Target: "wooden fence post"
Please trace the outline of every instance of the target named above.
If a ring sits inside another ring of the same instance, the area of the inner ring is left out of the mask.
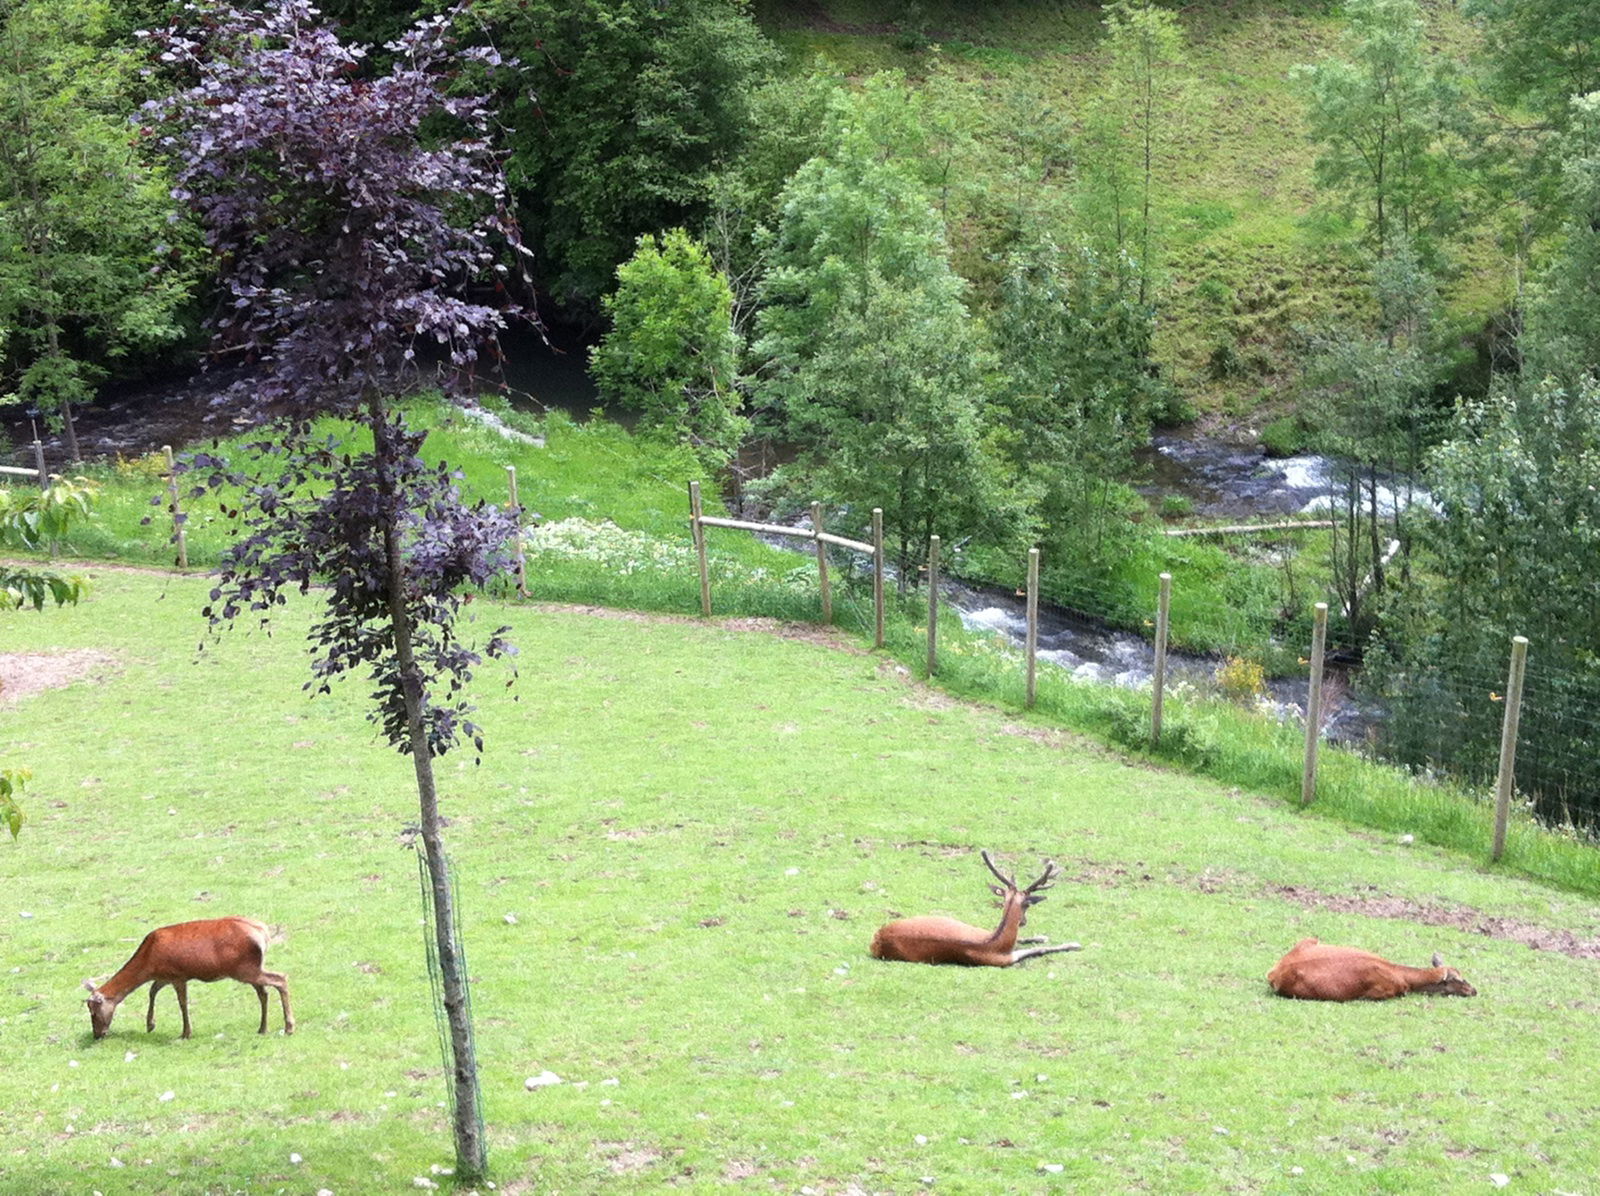
[[[1306,711],[1306,736],[1302,788],[1302,805],[1309,805],[1314,796],[1321,717],[1322,684],[1328,609],[1327,603],[1317,603],[1315,607],[1314,629],[1310,663],[1310,678]]]
[[[1033,708],[1036,698],[1036,668],[1038,625],[1039,575],[1040,554],[1038,548],[1031,548],[1028,555],[1026,610],[1027,625],[1025,643],[1026,673],[1026,708]]]
[[[42,442],[36,437],[32,442],[32,447],[38,479],[38,483],[41,489],[47,489],[49,485],[49,477],[46,466]]]
[[[884,648],[884,558],[883,535],[883,513],[881,508],[874,508],[872,512],[873,572],[873,590],[875,621],[875,648]]]
[[[938,580],[940,539],[939,535],[932,535],[929,540],[927,573],[928,581],[927,673],[930,678],[935,674],[937,665]]]
[[[169,499],[175,539],[177,547],[177,561],[180,568],[188,568],[185,525],[180,506],[179,484],[175,470],[174,454],[170,444],[163,447],[167,470]]]
[[[812,502],[811,507],[812,528],[815,539],[815,545],[821,602],[823,624],[832,624],[831,592],[826,553],[826,545],[822,538],[823,528],[822,508],[820,502]]]
[[[509,464],[506,468],[508,478],[509,500],[512,513],[516,523],[514,546],[518,594],[523,597],[527,597],[525,553],[523,538],[523,521],[517,486],[516,467]]]
[[[704,535],[704,527],[701,522],[702,504],[699,481],[690,481],[689,487],[691,510],[691,522],[692,536],[697,554],[698,562],[702,615],[708,617],[712,614],[710,594],[708,566]]]
[[[1154,665],[1151,728],[1151,742],[1153,746],[1159,744],[1164,704],[1164,686],[1166,670],[1170,619],[1171,573],[1162,572],[1159,576],[1159,592],[1154,651]]]
[[[1513,637],[1510,667],[1504,703],[1504,713],[1496,794],[1496,804],[1491,861],[1497,863],[1504,851],[1511,795],[1514,788],[1514,769],[1528,639],[1519,635]]]

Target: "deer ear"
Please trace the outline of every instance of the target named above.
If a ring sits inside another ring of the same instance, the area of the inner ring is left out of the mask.
[[[1432,967],[1444,967],[1441,953],[1435,951],[1432,956]]]
[[[83,980],[83,987],[92,994],[96,991],[94,983],[88,979]]]

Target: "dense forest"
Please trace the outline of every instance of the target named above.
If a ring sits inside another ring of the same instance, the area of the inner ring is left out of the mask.
[[[1127,610],[1173,553],[1151,530],[1163,516],[1132,484],[1153,427],[1181,425],[1338,461],[1341,491],[1329,533],[1302,540],[1265,600],[1258,642],[1227,645],[1265,660],[1304,629],[1309,589],[1334,598],[1336,633],[1392,704],[1386,747],[1413,763],[1439,755],[1442,725],[1459,764],[1491,759],[1499,712],[1448,677],[1493,677],[1515,632],[1535,641],[1552,760],[1588,757],[1594,719],[1583,697],[1600,678],[1600,597],[1590,564],[1600,531],[1600,333],[1600,9],[1579,0],[1238,0],[991,3],[693,0],[486,0],[446,13],[383,0],[330,0],[322,9],[377,70],[405,51],[400,35],[423,16],[512,65],[459,85],[486,88],[523,249],[514,259],[546,336],[589,360],[606,404],[637,413],[640,433],[690,444],[708,470],[724,470],[752,437],[784,444],[788,463],[748,488],[771,508],[822,499],[837,530],[858,532],[880,506],[903,580],[909,580],[931,533],[960,546],[957,568],[1010,581],[1028,546],[1039,545],[1053,593],[1101,595],[1100,611]],[[208,349],[224,359],[243,342],[225,318],[218,262],[182,200],[157,102],[191,81],[150,32],[206,19],[203,11],[155,0],[8,0],[0,49],[0,375],[5,401],[50,422],[77,458],[72,419],[108,382],[174,375]],[[1217,601],[1235,603],[1260,571],[1245,552]],[[1427,500],[1392,501],[1398,479]]]

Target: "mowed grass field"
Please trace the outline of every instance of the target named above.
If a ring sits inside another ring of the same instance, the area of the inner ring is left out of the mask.
[[[1462,857],[1354,831],[1191,776],[1143,768],[1002,710],[952,702],[841,636],[603,612],[490,607],[482,623],[512,622],[523,653],[514,688],[491,666],[478,680],[487,753],[448,756],[441,770],[469,958],[494,1179],[499,1191],[999,1192],[1106,1191],[1374,1192],[1488,1188],[1501,1175],[1514,1193],[1599,1189],[1600,964],[1490,935],[1328,908],[1381,897],[1595,937],[1600,905],[1486,871]],[[92,651],[83,680],[0,707],[0,761],[34,768],[23,839],[0,845],[0,1188],[17,1193],[399,1193],[452,1162],[413,855],[400,840],[415,807],[408,762],[374,740],[358,684],[309,700],[301,638],[310,602],[284,611],[274,635],[235,633],[197,655],[206,580],[95,569],[93,598],[79,608],[0,620],[0,653]],[[231,982],[190,987],[195,1038],[182,1042],[172,994],[162,993],[155,1034],[143,1030],[144,989],[126,1002],[106,1040],[92,1042],[80,981],[107,977],[155,925],[226,914],[253,915],[284,929],[266,962],[289,976],[299,1030],[257,1037],[255,994]],[[890,915],[936,912],[992,923],[981,846],[1028,878],[1051,856],[1064,874],[1028,928],[1085,949],[1005,971],[882,964],[865,954],[873,929]],[[1441,950],[1481,995],[1337,1006],[1275,999],[1263,975],[1303,935],[1363,946],[1414,964]],[[528,1092],[523,1079],[549,1069],[565,1082]]]

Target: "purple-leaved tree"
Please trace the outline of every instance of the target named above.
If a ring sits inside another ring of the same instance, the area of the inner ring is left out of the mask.
[[[484,345],[498,358],[496,335],[509,317],[526,315],[510,299],[496,243],[521,249],[507,209],[484,99],[450,92],[469,63],[497,66],[493,51],[455,46],[449,16],[430,17],[390,45],[387,70],[371,70],[367,47],[342,44],[306,0],[276,0],[257,12],[223,6],[186,9],[183,25],[148,34],[168,69],[190,73],[192,85],[147,107],[143,126],[175,162],[177,196],[198,215],[219,268],[225,299],[214,324],[213,352],[252,363],[248,379],[225,396],[264,429],[239,467],[207,452],[192,455],[188,468],[200,491],[242,486],[247,500],[230,513],[241,523],[205,612],[217,629],[242,617],[267,618],[291,591],[326,585],[325,605],[311,630],[313,689],[323,692],[338,675],[363,670],[374,684],[374,722],[414,763],[453,1069],[454,1132],[459,1176],[481,1177],[487,1164],[465,979],[457,949],[432,762],[465,736],[483,747],[462,691],[481,656],[457,638],[455,622],[466,593],[501,571],[514,520],[497,509],[463,504],[448,468],[430,466],[391,396],[419,380],[418,344],[448,358],[453,380],[470,375]],[[328,414],[348,419],[371,434],[371,448],[351,449],[313,431],[313,421]],[[512,652],[499,629],[481,650],[488,657]]]

